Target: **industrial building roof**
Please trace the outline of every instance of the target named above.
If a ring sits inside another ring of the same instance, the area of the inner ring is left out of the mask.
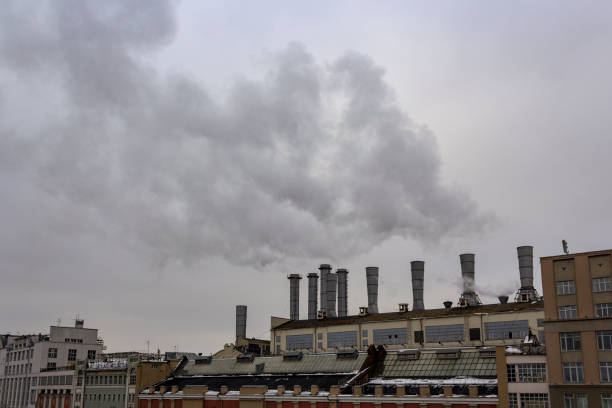
[[[463,377],[492,378],[496,377],[496,362],[495,358],[481,356],[478,350],[464,351],[458,353],[458,358],[449,359],[440,357],[436,352],[421,352],[416,360],[401,360],[400,353],[394,352],[389,352],[386,356],[383,363],[379,364],[372,376],[376,378],[444,378]]]
[[[461,315],[480,313],[499,313],[519,311],[543,309],[544,305],[543,301],[533,301],[535,302],[478,305],[479,306],[433,309],[417,311],[397,312],[370,314],[362,316],[357,315],[342,317],[329,317],[324,319],[294,320],[284,323],[274,328],[274,330],[284,330],[317,327],[334,326],[346,324],[354,324],[367,322],[411,319],[425,317],[447,317]]]

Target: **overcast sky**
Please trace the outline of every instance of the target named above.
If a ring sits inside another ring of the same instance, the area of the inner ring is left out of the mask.
[[[349,269],[349,312],[366,303],[365,266],[380,266],[379,310],[392,312],[400,302],[412,303],[409,261],[425,260],[425,304],[432,308],[459,297],[459,253],[476,252],[476,280],[482,300],[491,302],[518,289],[517,245],[534,245],[536,257],[561,254],[561,239],[567,239],[572,252],[611,248],[612,105],[611,2],[362,1],[217,1],[7,1],[0,13],[0,332],[41,333],[58,320],[71,325],[77,313],[99,331],[111,351],[152,349],[213,352],[234,339],[234,305],[248,304],[247,336],[269,338],[269,316],[289,316],[287,273],[308,274],[322,262]],[[306,280],[302,281],[301,316],[306,316]],[[540,292],[539,262],[535,259],[536,284]]]

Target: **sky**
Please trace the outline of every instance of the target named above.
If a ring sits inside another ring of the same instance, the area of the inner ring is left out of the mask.
[[[425,305],[432,308],[460,297],[459,253],[476,253],[476,286],[483,302],[496,302],[497,295],[513,295],[519,285],[516,246],[534,245],[535,286],[541,291],[538,257],[561,254],[561,239],[567,239],[571,252],[610,249],[612,187],[611,76],[612,4],[606,2],[362,1],[89,1],[38,1],[8,0],[0,14],[0,333],[40,333],[53,324],[72,325],[77,314],[104,339],[109,351],[157,349],[212,353],[235,339],[234,305],[248,305],[247,336],[269,339],[270,316],[289,316],[289,273],[314,273],[322,262],[349,269],[349,313],[366,304],[365,266],[380,266],[379,311],[393,311],[403,302],[411,304],[410,260],[425,260]],[[301,282],[301,316],[306,317],[306,279]]]

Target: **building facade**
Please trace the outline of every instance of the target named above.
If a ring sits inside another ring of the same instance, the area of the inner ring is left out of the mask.
[[[546,257],[541,258],[541,268],[545,306],[545,325],[551,403],[555,407],[577,407],[608,408],[612,407],[612,285],[611,262],[612,250],[599,251]]]

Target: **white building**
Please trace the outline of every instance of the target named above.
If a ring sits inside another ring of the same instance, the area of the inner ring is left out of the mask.
[[[103,349],[103,341],[99,339],[97,329],[84,328],[84,321],[76,319],[75,327],[50,326],[49,334],[25,335],[0,335],[0,408],[34,408],[39,390],[64,395],[73,393],[74,388],[73,383],[67,384],[70,371],[74,370],[75,363],[79,360],[94,360]],[[41,382],[40,377],[45,377]]]

